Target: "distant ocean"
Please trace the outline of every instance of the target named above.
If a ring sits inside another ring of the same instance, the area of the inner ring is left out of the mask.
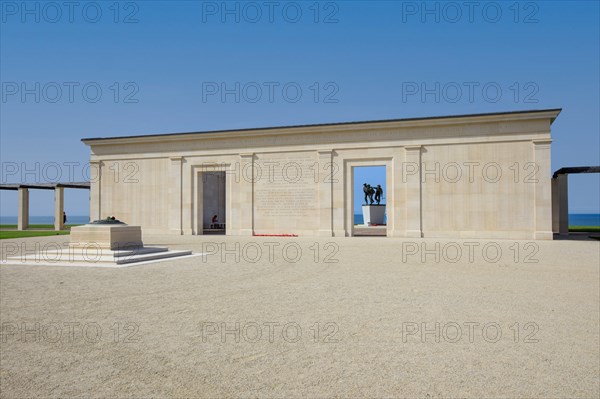
[[[569,225],[574,226],[600,226],[600,214],[569,214]],[[362,214],[354,214],[354,224],[363,224],[363,218]]]
[[[29,216],[29,224],[54,224],[54,216]],[[89,216],[73,216],[67,215],[67,224],[85,224],[89,222]],[[0,224],[17,224],[17,216],[0,216]]]
[[[600,226],[600,214],[569,214],[569,225],[574,226]]]

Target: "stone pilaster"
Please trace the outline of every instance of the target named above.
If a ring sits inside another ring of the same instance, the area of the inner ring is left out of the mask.
[[[402,170],[402,177],[405,188],[405,194],[406,212],[405,216],[406,226],[406,237],[422,237],[422,213],[421,188],[422,184],[421,179],[421,146],[405,146],[405,159]]]
[[[338,157],[335,151],[332,154],[332,160],[331,169],[327,172],[332,181],[332,212],[333,236],[338,237],[343,237],[350,233],[351,226],[346,226],[345,209],[346,204],[345,191],[346,190],[345,185],[346,167],[345,162]],[[352,214],[349,222],[353,223],[353,216]]]
[[[253,223],[254,199],[253,191],[254,189],[254,153],[244,153],[240,155],[240,181],[238,185],[238,196],[240,213],[239,228],[240,235],[253,235],[254,227]]]
[[[543,140],[533,140],[534,161],[537,168],[537,172],[534,183],[535,187],[534,212],[535,218],[535,227],[534,238],[539,239],[552,240],[553,236],[552,229],[552,199],[551,176],[551,154],[550,150],[551,142],[550,138]]]
[[[103,162],[101,161],[90,161],[90,221],[98,220],[102,218],[101,197],[102,170]]]
[[[405,184],[403,180],[403,167],[405,151],[399,148],[394,155],[390,166],[386,166],[386,189],[385,198],[388,228],[387,237],[404,237],[406,233],[405,222]]]
[[[182,169],[183,157],[170,157],[169,184],[169,225],[170,233],[180,235],[183,233],[182,215]]]
[[[332,164],[333,150],[319,150],[318,153],[319,180],[318,185],[318,196],[319,216],[320,220],[319,225],[319,236],[325,236],[329,237],[333,236],[333,166]]]
[[[194,205],[194,200],[193,189],[194,185],[193,178],[196,177],[194,168],[190,163],[183,161],[181,170],[182,176],[182,229],[182,234],[187,235],[191,235],[195,233],[194,228],[194,223],[193,219],[194,211],[193,207]]]

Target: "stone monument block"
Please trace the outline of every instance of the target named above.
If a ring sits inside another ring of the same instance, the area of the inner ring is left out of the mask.
[[[141,226],[131,226],[124,224],[86,224],[88,225],[77,226],[71,228],[70,242],[69,246],[73,248],[88,247],[92,244],[96,247],[102,249],[115,250],[119,249],[141,247],[143,247]]]

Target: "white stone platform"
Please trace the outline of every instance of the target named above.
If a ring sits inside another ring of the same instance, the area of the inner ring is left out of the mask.
[[[28,253],[24,255],[7,258],[7,264],[28,264],[44,266],[112,267],[121,267],[142,264],[178,257],[200,256],[187,250],[170,250],[164,247],[147,247],[143,245],[141,227],[116,223],[114,224],[90,224],[73,227],[71,231],[70,241],[66,247],[47,250],[40,253]]]
[[[15,265],[60,266],[93,267],[123,267],[146,264],[170,259],[174,258],[199,256],[202,254],[196,254],[191,251],[185,250],[172,250],[162,247],[143,247],[121,250],[116,250],[98,249],[91,246],[87,248],[69,248],[61,250],[46,251],[42,253],[33,254],[29,253],[21,256],[8,257],[5,263]]]

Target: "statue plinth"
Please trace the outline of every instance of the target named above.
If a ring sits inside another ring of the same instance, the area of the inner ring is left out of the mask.
[[[122,223],[93,223],[71,228],[70,241],[70,248],[94,247],[102,249],[115,250],[129,248],[143,247],[141,226],[132,226]]]
[[[385,214],[386,204],[371,204],[369,205],[363,205],[362,207],[363,217],[363,221],[364,225],[368,226],[377,225],[384,225]]]

